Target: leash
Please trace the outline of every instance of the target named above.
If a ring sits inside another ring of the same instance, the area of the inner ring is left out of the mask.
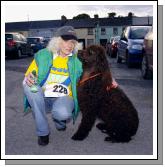
[[[97,76],[101,75],[103,73],[98,73],[94,75],[89,77],[85,78],[78,83],[79,86],[83,85],[86,81],[91,80],[91,79],[96,77]],[[107,86],[106,89],[108,91],[110,91],[111,88],[115,88],[114,89],[118,86],[117,82],[116,85]]]
[[[94,75],[89,77],[85,78],[78,83],[79,86],[83,85],[84,83],[85,82],[91,79],[96,77],[97,76],[101,74],[102,73],[98,73]]]

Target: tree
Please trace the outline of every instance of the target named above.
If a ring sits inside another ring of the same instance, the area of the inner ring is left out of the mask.
[[[134,13],[130,12],[128,13],[128,17],[130,17],[134,16]]]
[[[61,26],[64,26],[67,21],[67,17],[63,15],[61,17],[62,22]]]
[[[116,13],[114,12],[110,12],[112,13],[108,13],[108,17],[110,18],[114,18],[116,15]]]
[[[87,19],[91,17],[87,14],[83,13],[84,14],[80,14],[72,18],[76,20],[83,19]]]

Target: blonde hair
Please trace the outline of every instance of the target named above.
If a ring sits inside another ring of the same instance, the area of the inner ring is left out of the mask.
[[[50,51],[55,54],[58,54],[58,52],[60,49],[59,44],[60,46],[60,44],[63,39],[60,37],[53,37],[49,42],[47,47],[49,51]],[[82,50],[82,45],[83,44],[76,42],[73,52],[75,54],[79,53],[78,52],[78,50]]]

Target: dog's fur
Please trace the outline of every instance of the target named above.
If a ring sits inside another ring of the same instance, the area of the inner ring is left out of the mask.
[[[78,55],[79,58],[82,62],[84,71],[81,79],[80,83],[78,87],[78,98],[80,109],[82,113],[82,119],[78,129],[76,133],[72,137],[73,140],[82,140],[87,137],[95,122],[96,118],[100,118],[103,122],[95,126],[103,132],[108,134],[104,141],[119,142],[129,142],[132,136],[136,134],[138,127],[139,121],[137,112],[135,108],[132,103],[120,87],[114,88],[110,88],[110,90],[106,89],[112,85],[112,78],[105,52],[104,48],[98,45],[91,45],[84,51]],[[92,77],[89,79],[84,79],[88,77]],[[81,81],[85,80],[83,83]],[[95,74],[99,74],[95,76]]]

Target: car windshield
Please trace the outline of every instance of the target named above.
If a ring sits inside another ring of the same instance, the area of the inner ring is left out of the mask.
[[[37,39],[39,38],[27,38],[27,41],[30,43],[37,43]]]
[[[11,34],[5,34],[5,40],[12,40],[13,39],[13,35]]]
[[[130,33],[130,39],[144,39],[145,36],[149,30],[149,27],[132,27]]]

